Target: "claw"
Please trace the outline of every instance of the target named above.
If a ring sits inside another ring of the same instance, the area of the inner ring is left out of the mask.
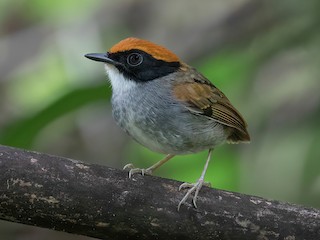
[[[132,169],[134,168],[134,165],[130,163],[128,164],[126,164],[123,168],[123,170]]]
[[[200,178],[197,182],[192,184],[188,183],[184,183],[179,186],[179,191],[184,188],[190,188],[180,202],[179,201],[178,207],[178,211],[183,203],[185,203],[189,196],[194,192],[195,192],[192,200],[194,207],[197,208],[197,204],[196,203],[198,194],[203,185],[207,186],[211,186],[211,184],[207,182],[205,182],[201,179]]]
[[[127,170],[130,169],[128,174],[129,179],[131,179],[133,174],[137,173],[141,173],[142,176],[146,175],[144,174],[151,175],[152,175],[152,170],[149,168],[145,169],[135,168],[133,164],[129,163],[131,164],[126,164],[123,168],[123,170]]]
[[[191,188],[195,185],[194,184],[186,183],[187,182],[184,183],[179,186],[179,191],[180,191],[184,188]]]

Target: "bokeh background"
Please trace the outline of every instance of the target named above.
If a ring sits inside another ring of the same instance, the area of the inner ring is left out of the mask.
[[[140,167],[147,167],[163,157],[162,155],[151,152],[130,139],[117,127],[112,118],[110,102],[111,90],[102,65],[84,58],[84,54],[92,52],[104,52],[121,39],[132,36],[148,39],[171,49],[186,62],[196,67],[226,94],[247,120],[252,140],[251,144],[223,145],[215,150],[206,177],[213,187],[320,208],[320,83],[320,0],[301,1],[295,0],[218,0],[184,1],[116,0],[112,1],[92,0],[69,0],[59,1],[25,0],[8,1],[1,0],[0,8],[0,144],[24,148],[118,168],[130,162]],[[193,182],[200,176],[207,153],[203,152],[198,154],[176,157],[157,171],[156,175],[177,180]],[[63,233],[0,221],[0,239],[90,239]]]

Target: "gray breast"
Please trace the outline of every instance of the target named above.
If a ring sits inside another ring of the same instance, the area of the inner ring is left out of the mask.
[[[183,154],[192,153],[211,148],[225,141],[224,130],[222,125],[204,116],[194,115],[181,104],[171,97],[170,92],[160,88],[155,83],[155,81],[150,81],[151,85],[143,84],[134,91],[129,91],[124,95],[120,95],[114,94],[112,98],[113,112],[114,118],[118,125],[139,143],[156,152],[176,154]]]

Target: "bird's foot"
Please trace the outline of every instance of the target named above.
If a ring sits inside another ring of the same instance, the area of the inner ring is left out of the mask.
[[[133,174],[140,173],[141,173],[142,176],[147,175],[152,175],[152,171],[153,172],[151,168],[144,169],[136,168],[135,168],[133,164],[129,163],[131,164],[126,164],[123,168],[123,170],[125,170],[129,169],[129,178],[131,178]]]
[[[203,185],[206,186],[210,187],[212,185],[208,182],[204,182],[204,180],[200,178],[196,183],[184,183],[180,185],[179,190],[180,192],[180,190],[185,188],[189,188],[188,192],[186,194],[179,203],[178,206],[178,211],[183,203],[185,203],[189,196],[194,192],[195,192],[193,198],[193,204],[196,209],[197,207],[196,202],[198,194]]]

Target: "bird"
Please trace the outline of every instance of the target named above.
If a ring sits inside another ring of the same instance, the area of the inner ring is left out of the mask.
[[[202,172],[199,179],[194,183],[184,183],[180,185],[179,190],[188,189],[178,205],[178,210],[191,196],[193,205],[197,209],[197,200],[199,192],[203,185],[210,186],[204,179],[211,158],[211,154],[214,148],[224,143],[230,143],[251,142],[246,122],[238,110],[233,106],[228,98],[210,81],[193,67],[184,62],[173,52],[162,46],[147,40],[133,37],[129,37],[120,41],[111,47],[109,51],[102,53],[91,53],[84,55],[88,59],[104,63],[105,69],[112,87],[112,95],[111,100],[113,117],[119,126],[136,141],[150,150],[160,153],[165,154],[164,158],[146,169],[137,168],[132,164],[126,164],[123,168],[129,170],[129,178],[138,173],[152,175],[155,170],[177,155],[193,154],[201,151],[208,150],[208,155]]]

